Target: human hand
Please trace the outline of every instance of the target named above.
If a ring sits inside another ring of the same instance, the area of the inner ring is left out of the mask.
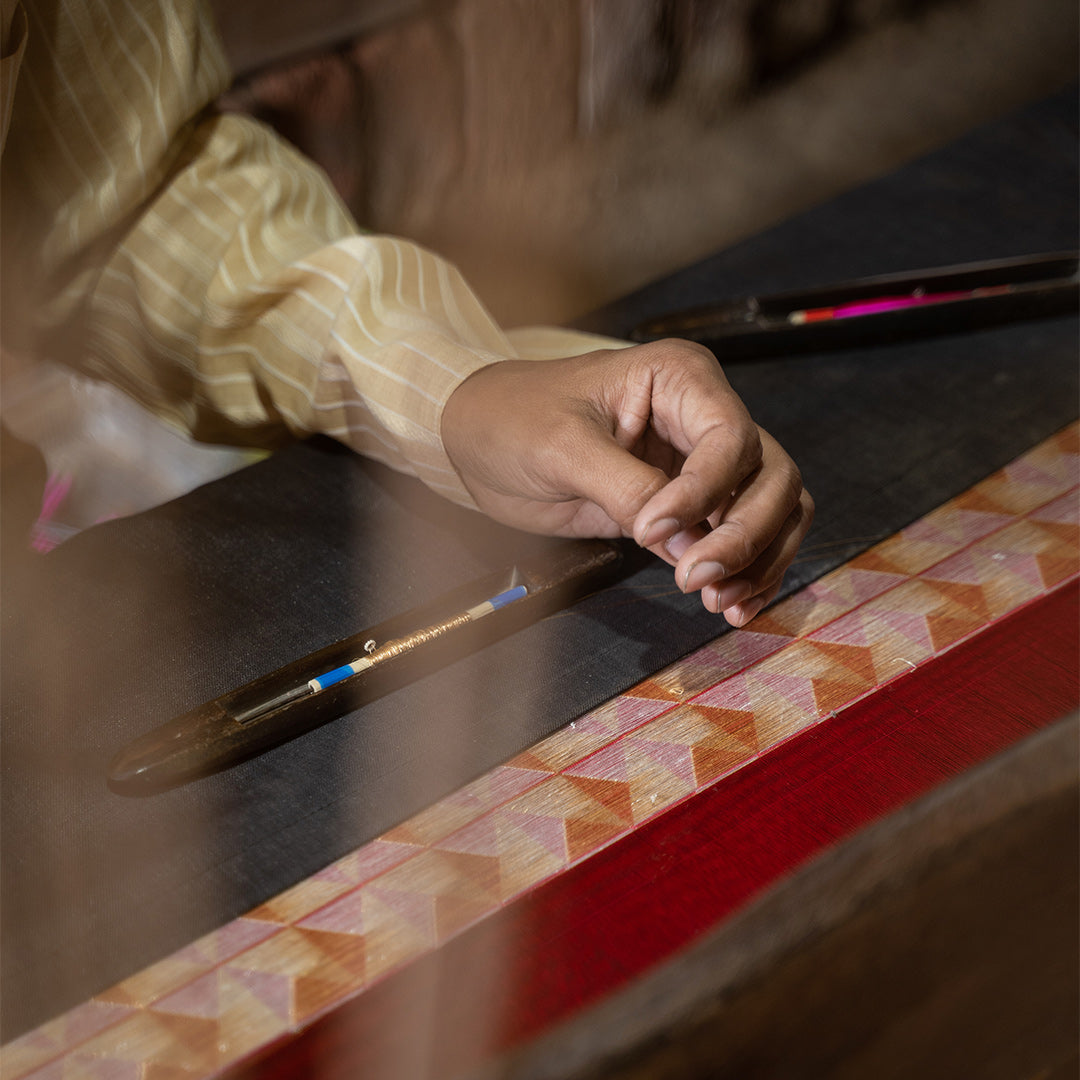
[[[783,575],[813,520],[813,503],[792,460],[768,434],[754,424],[711,353],[696,343],[663,341],[621,350],[604,350],[564,360],[499,362],[473,373],[450,397],[442,417],[444,448],[480,509],[497,520],[533,532],[576,537],[631,537],[674,567],[676,582],[684,592],[700,591],[703,606],[741,627],[777,595]]]

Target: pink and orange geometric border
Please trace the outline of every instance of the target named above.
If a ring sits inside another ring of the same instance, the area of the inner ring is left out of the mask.
[[[1073,425],[939,509],[771,609],[746,629],[727,634],[579,719],[478,780],[242,917],[4,1047],[0,1067],[2,1080],[92,1077],[96,1080],[212,1076],[283,1035],[292,1033],[531,890],[798,734],[1079,574],[1078,496],[1080,427]]]

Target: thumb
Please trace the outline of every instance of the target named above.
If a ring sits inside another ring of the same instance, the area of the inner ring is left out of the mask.
[[[563,471],[575,495],[596,505],[617,525],[625,536],[632,536],[637,515],[653,496],[668,484],[670,479],[662,470],[643,461],[621,446],[610,433],[597,428],[587,429],[586,436],[564,447]]]

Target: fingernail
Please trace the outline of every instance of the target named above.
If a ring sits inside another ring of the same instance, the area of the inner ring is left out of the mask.
[[[746,581],[733,581],[721,586],[718,592],[718,607],[721,612],[748,600],[753,590],[752,585]]]
[[[666,541],[664,546],[668,553],[673,559],[678,560],[694,542],[696,542],[697,537],[689,530],[681,530],[673,535]]]
[[[682,586],[684,592],[697,591],[709,583],[721,580],[726,576],[723,566],[716,561],[703,561],[692,565],[688,570],[684,578]],[[738,597],[742,599],[746,597]]]
[[[761,596],[743,603],[737,603],[728,609],[721,608],[726,617],[729,609],[734,617],[728,620],[735,625],[740,627],[751,621],[761,610],[765,605],[765,599]]]
[[[670,536],[680,528],[678,520],[670,517],[657,520],[649,524],[643,532],[637,542],[643,547],[649,547],[659,542],[664,538]]]

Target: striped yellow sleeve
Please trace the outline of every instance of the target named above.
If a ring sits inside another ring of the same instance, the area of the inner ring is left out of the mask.
[[[319,431],[336,437],[361,452],[420,476],[429,485],[459,502],[469,499],[443,451],[438,429],[444,403],[463,377],[509,352],[509,344],[450,265],[413,244],[391,238],[360,236],[320,173],[259,125],[230,115],[205,120],[192,138],[197,147],[109,259],[92,298],[86,362],[99,374],[123,378],[128,391],[203,440],[272,444],[284,429],[297,436]]]
[[[163,0],[38,0],[31,6],[29,40],[4,159],[4,277],[15,267],[22,283],[16,306],[5,287],[5,346],[49,352],[119,385],[158,414],[205,440],[269,445],[285,434],[328,433],[363,452],[419,476],[430,486],[459,502],[470,499],[442,449],[439,427],[443,405],[463,377],[512,351],[511,346],[451,265],[413,244],[391,238],[362,236],[321,172],[255,122],[207,110],[229,79],[208,15],[196,4]]]

